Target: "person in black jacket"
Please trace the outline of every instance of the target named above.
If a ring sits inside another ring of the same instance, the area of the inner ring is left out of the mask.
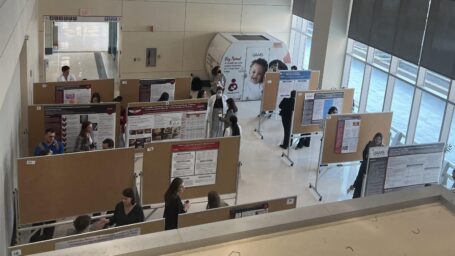
[[[145,218],[144,219],[144,214],[141,206],[136,203],[134,192],[132,188],[125,188],[122,193],[122,201],[117,204],[115,208],[113,216],[109,220],[108,225],[111,226],[115,224],[117,226],[121,226],[136,223],[143,222]]]
[[[373,140],[369,141],[365,147],[362,154],[363,161],[362,159],[358,174],[355,181],[353,185],[351,185],[348,191],[354,190],[353,198],[357,198],[361,197],[362,188],[364,175],[366,174],[368,155],[370,147],[374,147],[383,146],[382,141],[383,141],[383,137],[382,133],[379,132],[374,135]]]
[[[285,98],[280,102],[279,106],[280,110],[279,115],[281,116],[283,128],[284,128],[284,137],[283,142],[280,146],[281,148],[286,149],[287,149],[289,145],[291,128],[292,117],[294,109],[296,92],[294,89],[291,93],[289,98]]]
[[[169,230],[178,228],[178,215],[182,213],[186,213],[189,208],[190,204],[188,200],[183,205],[179,195],[182,191],[183,193],[184,187],[183,180],[178,177],[174,178],[164,196],[165,202],[165,207],[164,211],[163,218],[165,218],[165,230]]]

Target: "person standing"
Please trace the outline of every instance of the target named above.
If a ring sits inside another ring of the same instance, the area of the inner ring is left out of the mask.
[[[81,129],[79,135],[76,140],[76,142],[74,148],[74,152],[84,151],[88,151],[96,149],[96,145],[93,138],[93,129],[92,124],[90,121],[86,121],[82,123]]]
[[[77,80],[75,76],[72,74],[70,74],[70,67],[65,65],[61,68],[62,74],[58,77],[57,81],[60,82],[75,81]]]
[[[235,116],[238,110],[238,109],[235,103],[234,99],[230,98],[226,100],[227,105],[227,109],[228,108],[224,117],[220,117],[220,120],[224,122],[224,130],[225,132],[227,128],[230,127],[231,123],[230,120],[231,116]]]
[[[220,120],[220,116],[221,118],[226,110],[227,112],[227,97],[223,93],[224,89],[222,87],[218,87],[215,95],[213,95],[209,98],[208,102],[207,119],[206,117],[207,125],[207,137],[211,138],[216,137],[223,137],[223,121]]]
[[[241,136],[241,132],[242,133],[240,125],[238,124],[238,120],[236,116],[234,115],[230,117],[230,126],[225,130],[224,137],[235,136]]]
[[[354,190],[353,199],[361,197],[364,176],[366,173],[368,158],[369,151],[370,147],[374,147],[383,146],[382,141],[383,141],[383,137],[382,133],[378,132],[374,136],[372,140],[368,142],[363,151],[362,156],[363,160],[361,162],[357,177],[356,178],[354,184],[349,187],[348,192],[352,190]]]
[[[294,89],[291,93],[289,98],[285,98],[280,102],[279,106],[280,110],[279,115],[281,116],[284,133],[283,143],[280,146],[281,148],[286,149],[288,148],[290,140],[292,117],[294,110],[296,92]]]
[[[175,177],[172,181],[164,196],[165,203],[165,207],[164,211],[163,218],[165,218],[165,230],[178,229],[178,215],[182,213],[186,213],[190,206],[190,204],[188,200],[183,204],[180,198],[180,193],[183,192],[184,188],[183,180],[179,177]]]
[[[52,154],[60,154],[64,153],[64,148],[63,144],[55,139],[56,134],[54,129],[50,128],[45,129],[44,137],[44,141],[38,144],[35,149],[34,151],[34,155],[37,156],[47,155]]]

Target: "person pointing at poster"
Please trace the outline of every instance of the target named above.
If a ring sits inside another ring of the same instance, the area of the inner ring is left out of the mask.
[[[363,179],[366,172],[368,159],[368,155],[370,147],[374,147],[383,146],[382,141],[383,141],[383,137],[382,133],[378,132],[374,136],[372,140],[368,142],[364,149],[362,154],[363,158],[363,159],[360,166],[358,174],[354,183],[354,184],[349,187],[348,192],[354,190],[353,199],[361,197]]]

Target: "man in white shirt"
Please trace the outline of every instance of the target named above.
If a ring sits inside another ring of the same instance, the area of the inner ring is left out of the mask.
[[[62,70],[62,74],[58,77],[57,81],[60,82],[72,81],[76,81],[76,77],[74,75],[69,73],[70,71],[70,67],[68,66],[64,66],[60,69]]]

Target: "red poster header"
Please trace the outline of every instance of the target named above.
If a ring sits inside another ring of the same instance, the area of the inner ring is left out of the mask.
[[[195,151],[208,150],[219,149],[219,142],[208,142],[206,143],[202,143],[186,144],[172,145],[171,149],[173,153],[174,152]]]

